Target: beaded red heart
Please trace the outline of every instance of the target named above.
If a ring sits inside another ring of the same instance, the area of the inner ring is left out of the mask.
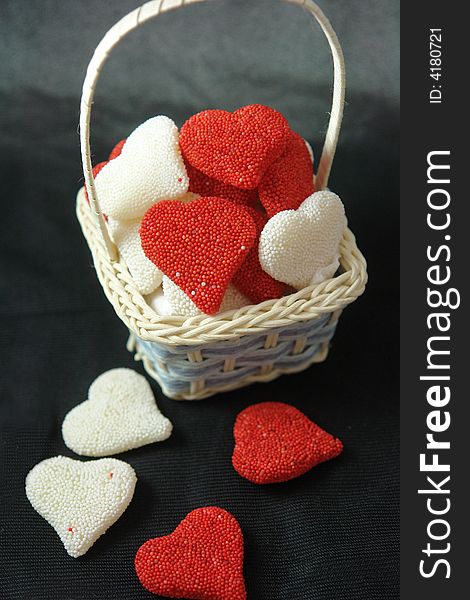
[[[149,209],[142,220],[140,231],[142,247],[147,257],[190,298],[199,309],[207,314],[213,314],[218,311],[227,287],[235,273],[246,258],[256,239],[256,226],[246,208],[225,199],[214,197],[202,197],[187,204],[175,200],[161,201]]]
[[[296,210],[304,200],[314,192],[313,173],[313,164],[305,142],[299,135],[290,130],[285,151],[281,157],[268,168],[259,185],[258,191],[260,200],[270,218],[279,212],[290,209]]]
[[[108,160],[113,160],[113,159],[118,157],[121,153],[124,145],[126,141],[126,139],[122,139],[115,145],[110,154]]]
[[[257,187],[267,168],[285,152],[289,128],[288,122],[278,111],[262,105],[255,104],[240,108],[233,113],[221,110],[209,110],[198,113],[190,118],[182,127],[179,140],[181,149],[185,160],[208,176],[236,187],[244,189],[253,189]]]
[[[250,406],[238,414],[234,428],[235,447],[232,458],[233,467],[243,477],[256,484],[266,484],[287,481],[305,473],[320,463],[340,455],[343,448],[342,443],[313,422],[295,407],[280,402],[266,402]]]
[[[239,204],[250,206],[255,204],[258,198],[257,190],[244,190],[222,182],[207,176],[203,172],[198,170],[187,162],[185,162],[186,169],[189,179],[189,191],[204,196],[215,196],[227,199]]]
[[[185,598],[191,600],[246,600],[246,593],[243,574],[243,534],[237,521],[229,512],[217,507],[204,507],[191,511],[170,535],[148,540],[138,550],[135,559],[135,569],[141,584],[149,591],[158,595],[173,598]]]
[[[235,274],[232,282],[236,288],[240,291],[254,304],[262,302],[271,299],[279,298],[283,296],[287,288],[286,284],[277,281],[262,269],[259,261],[258,250],[259,237],[263,228],[267,221],[267,216],[258,211],[253,208],[247,207],[246,209],[252,217],[255,223],[257,231],[257,239],[242,265]]]

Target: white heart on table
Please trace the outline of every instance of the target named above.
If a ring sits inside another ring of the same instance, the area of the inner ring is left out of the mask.
[[[268,220],[260,235],[259,250],[259,257],[262,268],[275,279],[299,289],[319,283],[333,276],[339,265],[339,247],[347,222],[342,202],[336,194],[327,190],[316,192],[305,200],[297,210],[288,210],[280,212]]]
[[[120,155],[107,163],[96,176],[95,183],[100,209],[108,216],[116,219],[127,220],[142,217],[149,208],[159,200],[179,198],[188,191],[189,181],[179,146],[179,132],[173,121],[165,116],[157,116],[147,120],[133,131],[128,137]]]
[[[58,456],[41,461],[27,475],[25,488],[28,499],[35,510],[55,529],[69,555],[75,558],[84,555],[94,543],[125,511],[132,499],[137,479],[136,475],[131,466],[122,461],[111,458],[83,462],[62,456]]]
[[[62,433],[65,444],[77,454],[97,457],[115,454],[167,439],[172,433],[172,424],[160,411],[156,403],[152,390],[145,377],[130,369],[120,368],[107,371],[98,377],[90,386],[88,399],[71,410],[65,417],[62,427]]]

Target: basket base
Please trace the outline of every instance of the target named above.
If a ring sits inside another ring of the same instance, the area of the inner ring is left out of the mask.
[[[157,370],[162,365],[155,365],[146,348],[144,342],[131,332],[127,345],[127,349],[134,354],[134,359],[142,362],[144,368],[148,375],[158,383],[164,395],[175,400],[199,400],[213,396],[217,394],[241,388],[259,382],[269,382],[285,374],[298,373],[308,368],[313,364],[323,362],[327,357],[332,337],[341,311],[339,310],[332,314],[325,325],[331,333],[318,344],[314,353],[309,353],[300,363],[283,368],[277,367],[261,366],[256,373],[250,374],[229,383],[207,388],[204,383],[199,387],[196,381],[191,385],[191,389],[184,392],[177,392],[168,385]]]

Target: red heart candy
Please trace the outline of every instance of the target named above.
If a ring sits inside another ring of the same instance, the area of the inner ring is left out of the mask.
[[[121,139],[115,146],[112,150],[109,156],[108,160],[112,160],[120,155],[122,151],[124,145],[126,141],[126,139]]]
[[[243,190],[209,177],[185,161],[186,168],[189,179],[189,191],[204,196],[214,196],[224,198],[232,201],[238,204],[247,205],[252,205],[258,200],[257,190]]]
[[[155,594],[172,598],[185,598],[191,600],[246,600],[246,593],[243,575],[243,534],[237,521],[229,512],[217,507],[205,507],[191,511],[170,535],[148,540],[138,550],[135,559],[135,569],[140,582],[149,591]]]
[[[263,228],[267,221],[267,216],[258,211],[253,208],[247,207],[246,209],[252,217],[255,223],[257,231],[257,239],[245,260],[234,276],[232,282],[236,288],[244,294],[252,303],[256,304],[271,299],[282,297],[286,291],[287,287],[284,283],[278,282],[262,269],[259,259],[258,252],[259,237]]]
[[[234,426],[235,447],[232,458],[233,467],[243,477],[254,483],[265,484],[287,481],[305,473],[318,464],[337,456],[342,452],[343,446],[340,440],[336,439],[313,422],[295,407],[280,402],[266,402],[251,406],[239,413]]]
[[[159,269],[187,294],[200,310],[207,314],[213,314],[218,311],[227,287],[236,272],[248,254],[256,239],[256,227],[246,208],[225,199],[214,197],[202,197],[187,204],[174,200],[160,201],[148,210],[141,223],[140,234],[142,246],[145,254]]]
[[[257,187],[266,170],[285,150],[289,129],[286,119],[278,112],[268,107],[256,104],[241,108],[233,113],[221,110],[207,110],[192,116],[182,127],[179,140],[182,152],[187,162],[210,177],[242,189],[253,189]]]
[[[258,190],[260,200],[270,218],[281,211],[291,209],[296,210],[304,200],[314,192],[313,173],[313,163],[304,140],[294,132],[290,130],[284,154],[268,168],[261,181]]]

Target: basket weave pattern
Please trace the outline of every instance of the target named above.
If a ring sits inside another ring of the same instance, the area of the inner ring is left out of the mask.
[[[205,0],[152,0],[122,18],[101,40],[88,67],[83,87],[80,116],[80,135],[83,167],[90,205],[85,200],[83,188],[77,195],[77,215],[92,254],[98,278],[106,295],[119,317],[132,333],[127,347],[142,361],[147,372],[159,382],[165,394],[176,399],[199,399],[224,391],[244,386],[256,381],[269,381],[285,373],[297,372],[325,359],[341,310],[363,293],[367,281],[366,262],[356,245],[354,236],[349,229],[345,230],[340,246],[340,274],[333,278],[284,297],[212,316],[202,315],[192,317],[160,316],[153,311],[138,290],[109,234],[97,197],[92,171],[90,140],[91,111],[96,84],[102,69],[112,49],[129,33],[148,20],[168,11]],[[329,123],[315,179],[315,190],[326,189],[338,139],[343,111],[345,87],[345,70],[341,47],[331,24],[313,0],[283,0],[302,7],[316,19],[327,39],[333,56],[334,74],[333,96]]]
[[[128,347],[137,350],[135,357],[142,360],[146,369],[159,383],[163,391],[167,396],[177,399],[200,399],[212,394],[214,390],[222,392],[248,385],[255,382],[269,381],[285,373],[291,373],[303,370],[313,363],[324,360],[328,352],[328,346],[336,327],[338,313],[274,330],[268,334],[248,335],[234,341],[199,346],[189,351],[187,346],[166,347],[160,344],[140,340],[131,335]]]
[[[129,350],[136,350],[136,359],[141,359],[147,372],[158,381],[166,395],[175,399],[199,399],[258,381],[269,381],[285,373],[302,371],[313,363],[324,360],[340,314],[344,307],[355,300],[364,290],[367,278],[365,260],[357,247],[352,233],[347,229],[341,244],[341,267],[343,271],[339,276],[285,297],[213,316],[181,317],[158,316],[148,305],[137,289],[123,261],[110,261],[82,189],[77,197],[77,215],[92,253],[97,274],[105,293],[118,315],[131,331]]]

